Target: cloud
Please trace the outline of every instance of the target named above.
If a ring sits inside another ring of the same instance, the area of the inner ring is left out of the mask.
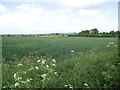
[[[62,13],[61,9],[60,12],[58,11],[51,12],[46,10],[43,8],[39,6],[39,7],[34,5],[26,4],[22,4],[16,7],[16,11],[7,13],[5,13],[2,15],[0,15],[0,23],[1,23],[0,27],[1,33],[40,33],[57,32],[64,32],[64,30],[70,30],[66,28],[68,28],[68,27],[74,23],[74,19],[73,21],[70,16],[64,14],[66,13],[65,11]],[[55,13],[59,13],[55,15],[52,14]],[[63,30],[60,30],[61,29]]]
[[[34,2],[32,1],[39,2],[60,2],[64,0],[24,0],[24,2]],[[1,0],[1,2],[23,2],[23,0]],[[119,0],[102,0],[105,2],[119,2]],[[93,0],[88,0],[90,1],[91,1]],[[81,1],[83,0],[78,0]],[[74,1],[75,0],[73,0],[73,1]],[[97,1],[98,0],[96,0],[96,1]],[[86,0],[86,1],[87,1],[87,0]]]
[[[98,5],[104,2],[104,0],[62,0],[61,2],[64,6],[75,7],[84,7],[82,8],[86,7],[90,7],[94,5]]]
[[[89,9],[80,9],[79,14],[93,19],[100,20],[104,19],[109,13],[109,11],[105,10],[98,9],[100,10],[92,9],[93,10]]]
[[[30,7],[31,6],[27,4],[23,4],[18,6],[17,5],[17,9],[19,9],[21,11],[28,11]]]
[[[46,19],[47,18],[46,14],[47,14],[45,10],[44,9],[40,7],[41,8],[31,6],[28,4],[23,4],[16,7],[17,10],[13,12],[5,13],[1,15],[0,16],[0,20],[1,26],[0,24],[0,29],[2,33],[23,33],[21,32],[26,33],[30,33],[34,32],[35,28],[34,29],[35,25],[34,24],[38,22],[40,22],[39,27],[40,29],[40,25],[42,25]]]
[[[0,13],[6,12],[7,11],[7,7],[6,9],[0,2]]]
[[[57,4],[58,5],[66,7],[70,7],[74,8],[78,7],[76,8],[80,7],[78,8],[87,8],[99,5],[106,2],[119,2],[119,0],[24,0],[24,2],[31,2],[29,3],[38,2],[49,2],[47,3],[52,2],[53,2]],[[1,2],[23,2],[23,0],[1,0]],[[26,9],[29,7],[25,6]]]
[[[87,10],[85,7],[87,7],[93,4],[90,2],[85,3],[86,0],[84,2],[80,2],[84,5],[76,3],[82,1],[80,0],[73,0],[75,1],[72,6],[72,0],[66,0],[66,2],[64,1],[57,2],[62,4],[63,5],[67,7],[64,7],[52,9],[51,8],[48,10],[41,6],[36,6],[36,4],[35,3],[31,4],[22,4],[18,6],[14,7],[14,9],[10,9],[9,8],[10,12],[4,13],[7,9],[8,10],[3,4],[0,4],[0,8],[1,12],[0,17],[0,30],[2,34],[5,33],[10,33],[8,34],[15,33],[19,34],[23,33],[30,34],[36,33],[34,34],[43,33],[68,32],[78,32],[85,29],[98,28],[98,29],[102,26],[103,29],[104,27],[103,25],[99,26],[100,22],[99,20],[104,23],[104,21],[103,21],[106,17],[107,14],[108,15],[108,11],[104,9],[91,9],[87,8]],[[102,0],[97,0],[93,3],[96,4],[102,3]],[[1,7],[3,8],[5,9],[1,9]],[[74,8],[77,7],[79,7],[78,8]],[[83,7],[85,8],[79,8]],[[92,20],[93,18],[94,20],[94,21]],[[95,0],[91,0],[93,1]],[[88,19],[89,18],[91,19]],[[112,24],[111,25],[112,27]]]
[[[28,13],[30,15],[38,15],[47,14],[47,11],[43,9],[43,8],[39,6],[39,8],[37,5],[23,4],[21,5],[20,5],[15,8],[19,9],[17,11],[25,14]]]

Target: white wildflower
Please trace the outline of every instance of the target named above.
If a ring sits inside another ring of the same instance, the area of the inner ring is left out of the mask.
[[[45,74],[41,75],[41,77],[45,78],[47,75],[48,74]]]
[[[20,85],[17,81],[15,84],[15,88],[16,87]]]
[[[66,87],[68,87],[68,85],[63,85]]]
[[[49,68],[49,65],[46,65],[47,68]]]
[[[69,51],[73,53],[75,51],[73,50]]]
[[[57,65],[53,64],[51,65],[55,66]]]
[[[36,61],[39,63],[41,60]]]
[[[31,77],[30,80],[33,80]]]
[[[88,86],[88,84],[84,83],[85,86]]]
[[[113,44],[113,42],[109,42],[109,44]]]
[[[68,84],[68,87],[72,89],[73,89],[73,86],[70,84]]]
[[[30,82],[29,78],[28,80],[27,78],[26,82]]]
[[[35,69],[39,69],[36,65]]]
[[[3,88],[6,88],[6,86],[3,86]]]
[[[42,60],[41,64],[45,64],[46,60]]]
[[[68,87],[72,89],[73,89],[73,86]]]
[[[105,46],[108,47],[109,47],[109,45]]]
[[[113,45],[116,46],[118,45]]]
[[[16,72],[14,75],[14,78],[16,78]]]
[[[17,66],[24,66],[22,64],[18,64]]]
[[[55,75],[57,75],[57,72],[54,72]]]
[[[31,79],[27,79],[26,81],[21,81],[21,83],[25,83],[24,84],[28,82],[31,82],[29,81],[34,79],[29,78]]]
[[[46,78],[49,80],[51,80],[51,78]]]
[[[26,73],[24,70],[23,73]]]
[[[51,61],[54,63],[56,63],[56,60],[54,59]]]
[[[120,65],[120,63],[117,64]]]
[[[19,77],[15,80],[21,80],[23,78]]]

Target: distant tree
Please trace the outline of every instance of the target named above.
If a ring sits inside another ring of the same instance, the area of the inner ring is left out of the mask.
[[[115,35],[115,32],[113,31],[108,32],[112,35]]]
[[[9,35],[5,35],[8,37],[12,36],[8,34]]]
[[[90,31],[89,30],[85,30],[86,35],[87,34],[90,34]]]
[[[97,28],[92,29],[90,30],[91,34],[98,34],[99,32]]]
[[[81,34],[81,32],[77,33],[80,34]]]
[[[102,34],[106,34],[106,32],[102,32]]]
[[[55,35],[58,35],[62,33],[60,33],[55,33]]]
[[[116,31],[115,34],[120,37],[120,31]]]
[[[85,30],[82,31],[78,33],[81,34],[90,34],[90,31],[88,30],[83,31]]]
[[[115,33],[120,34],[120,31],[116,31]]]

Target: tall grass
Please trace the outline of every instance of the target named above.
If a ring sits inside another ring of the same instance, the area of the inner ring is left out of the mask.
[[[92,50],[98,49],[96,50],[101,51],[109,51],[113,49],[117,49],[118,48],[113,45],[110,45],[110,47],[106,47],[110,42],[114,42],[112,43],[117,44],[117,42],[116,38],[96,38],[80,37],[8,37],[3,37],[3,42],[2,40],[3,48],[2,46],[3,54],[3,58],[10,60],[14,55],[18,58],[20,58],[24,56],[28,56],[30,52],[37,51],[38,53],[37,57],[38,56],[43,56],[57,58],[60,62],[60,60],[64,60],[66,58],[71,58],[71,50],[74,50],[74,53],[81,52],[88,53]]]
[[[20,60],[6,62],[2,61],[4,62],[3,67],[3,88],[117,88],[119,85],[120,84],[116,81],[119,79],[118,74],[118,67],[120,64],[119,62],[118,64],[117,52],[103,52],[99,51],[101,52],[93,52],[90,54],[84,54],[82,53],[78,55],[80,56],[75,56],[72,58],[68,60],[64,60],[64,61],[58,63],[55,59],[52,58],[38,57],[30,55],[31,56],[21,58]]]
[[[115,88],[119,87],[118,79],[119,79],[118,75],[119,75],[118,71],[120,64],[118,60],[118,54],[117,49],[118,47],[116,38],[97,38],[75,37],[39,37],[9,37],[11,38],[4,37],[3,40],[3,60],[2,58],[3,64],[2,63],[3,69],[3,81],[2,79],[3,88]]]

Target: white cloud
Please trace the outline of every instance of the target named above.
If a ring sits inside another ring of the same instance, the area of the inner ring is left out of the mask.
[[[89,17],[93,19],[100,20],[104,19],[108,14],[109,12],[105,10],[98,10],[94,9],[96,10],[92,9],[93,10],[89,9],[80,9],[79,14],[85,16]]]
[[[15,11],[11,13],[12,12],[2,14],[1,16],[0,14],[0,20],[1,26],[0,24],[0,29],[2,33],[23,33],[21,32],[26,33],[30,33],[34,32],[34,26],[35,28],[34,24],[38,22],[40,22],[40,25],[42,25],[42,24],[45,20],[46,16],[47,18],[46,14],[47,14],[45,10],[43,8],[39,8],[31,6],[27,4],[22,4],[22,5],[15,7],[18,9],[15,13]]]
[[[61,5],[67,7],[82,7],[83,8],[88,7],[88,8],[95,5],[99,5],[105,2],[119,2],[119,0],[24,0],[24,2],[33,2],[31,3],[38,2],[55,2],[59,4],[57,5]],[[1,2],[23,2],[23,0],[1,0]],[[23,6],[27,9],[29,7],[25,6]]]
[[[0,2],[0,13],[6,12],[7,10]]]
[[[17,11],[6,13],[2,15],[0,15],[0,23],[1,23],[0,27],[1,33],[38,33],[55,32],[61,32],[65,30],[65,28],[68,28],[70,24],[71,26],[73,23],[73,21],[72,21],[70,16],[65,15],[63,11],[63,13],[55,11],[56,12],[50,12],[41,7],[34,6],[26,4],[22,4],[22,5],[17,6]],[[54,15],[51,13],[59,13],[55,15]],[[59,29],[62,28],[62,30]]]
[[[23,4],[18,6],[12,11],[12,8],[11,11],[13,12],[9,12],[5,13],[3,12],[6,11],[7,8],[3,5],[1,4],[0,8],[1,8],[1,6],[5,8],[6,9],[0,9],[2,12],[1,13],[3,14],[0,14],[0,27],[1,33],[30,33],[28,34],[37,33],[45,33],[62,32],[73,32],[77,31],[78,32],[82,29],[88,29],[95,28],[95,27],[99,29],[102,26],[103,29],[105,27],[101,25],[100,27],[99,23],[101,23],[97,20],[104,20],[105,16],[109,14],[107,12],[106,10],[96,9],[92,9],[78,8],[77,10],[75,9],[64,7],[58,9],[52,10],[47,10],[40,6],[36,6],[35,4]],[[70,7],[76,7],[82,6],[82,4],[78,4],[77,1],[79,2],[82,0],[74,0],[75,1],[72,6],[72,2],[73,0],[66,0],[67,2],[64,1],[63,3],[62,1],[60,2],[65,4],[63,5],[67,5]],[[93,4],[91,2],[85,3],[86,0],[83,3],[82,1],[84,7],[86,7]],[[98,4],[103,2],[100,0],[96,0],[94,4]],[[86,19],[86,17],[90,17],[90,19],[95,19],[92,23],[91,21]],[[84,18],[85,17],[84,21],[82,18]],[[97,24],[94,23],[98,22],[97,23]],[[75,10],[77,11],[72,11]],[[93,1],[95,0],[91,0]],[[110,28],[112,28],[111,26]],[[112,24],[111,25],[112,27]]]
[[[21,11],[28,11],[30,7],[31,6],[27,4],[23,4],[17,7],[17,9],[19,9]]]
[[[46,12],[43,8],[39,6],[39,7],[35,5],[25,4],[21,4],[23,5],[20,5],[16,7],[18,10],[18,12],[27,13],[29,13],[33,15],[39,15],[47,13]]]
[[[24,2],[34,2],[32,1],[39,2],[61,2],[63,0],[24,0]],[[1,0],[1,2],[23,2],[23,0]],[[105,2],[118,2],[120,0],[102,0]],[[88,0],[86,1],[90,1],[92,0]],[[83,0],[78,0],[81,1]],[[98,0],[96,0],[96,1],[97,1]]]
[[[104,2],[104,0],[62,0],[62,4],[65,6],[68,5],[66,6],[75,7],[87,7],[95,5],[100,4]]]

